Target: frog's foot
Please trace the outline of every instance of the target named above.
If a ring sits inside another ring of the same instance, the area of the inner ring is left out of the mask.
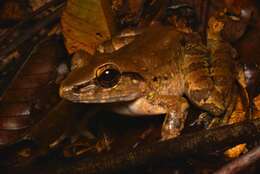
[[[219,117],[214,117],[211,121],[207,128],[208,129],[210,129],[218,127],[225,125],[223,122],[223,118]]]
[[[204,113],[201,113],[195,121],[190,124],[190,126],[203,125],[205,129],[209,129],[221,126],[222,124],[223,126],[223,118],[219,117],[215,117],[206,112],[202,112]]]
[[[181,131],[184,127],[184,126],[186,115],[185,118],[179,118],[175,115],[177,114],[173,112],[168,114],[167,114],[164,121],[162,128],[161,133],[162,138],[161,139],[162,141],[167,140],[173,138],[175,138],[180,135]]]
[[[181,132],[184,127],[185,122],[187,115],[188,104],[186,100],[183,97],[180,101],[179,99],[178,102],[173,105],[172,104],[172,109],[170,109],[166,116],[162,127],[161,134],[162,137],[161,140],[167,140],[173,138],[175,138],[180,135]]]
[[[65,145],[63,148],[63,154],[65,158],[76,158],[80,157],[84,155],[85,156],[90,153],[95,152],[95,147],[97,142],[97,138],[95,136],[95,139],[89,139],[83,136],[79,135],[73,135],[70,140],[69,144]]]
[[[205,112],[204,112],[200,114],[197,119],[190,124],[190,126],[195,126],[199,125],[197,126],[203,125],[204,127],[204,128],[208,129],[210,125],[211,121],[212,123],[213,118],[209,113]]]

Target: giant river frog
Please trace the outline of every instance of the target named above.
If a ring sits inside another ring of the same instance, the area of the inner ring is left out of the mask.
[[[198,34],[194,33],[185,33],[177,31],[173,26],[154,26],[146,29],[131,39],[127,45],[111,53],[97,53],[91,56],[81,51],[81,63],[77,65],[63,82],[60,88],[60,96],[73,102],[88,103],[110,103],[110,109],[118,113],[135,116],[142,115],[153,115],[166,114],[161,133],[162,139],[166,139],[173,138],[179,135],[184,126],[190,102],[213,116],[220,116],[225,113],[230,105],[235,92],[236,72],[232,47],[226,42],[219,40],[208,41],[208,46],[203,44]]]

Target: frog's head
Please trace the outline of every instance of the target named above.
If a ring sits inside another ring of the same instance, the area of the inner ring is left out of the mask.
[[[96,57],[92,57],[88,63],[81,67],[74,69],[62,83],[60,89],[60,96],[66,99],[70,100],[74,102],[91,103],[108,103],[115,102],[130,101],[134,100],[138,98],[142,95],[145,90],[145,84],[143,78],[135,71],[131,71],[131,66],[124,59],[124,61],[117,59],[108,58],[105,56],[98,56]]]

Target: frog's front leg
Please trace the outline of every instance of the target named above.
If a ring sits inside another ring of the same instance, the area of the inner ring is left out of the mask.
[[[189,105],[186,99],[182,97],[163,96],[159,96],[159,105],[160,105],[165,108],[166,108],[166,114],[162,127],[161,132],[162,140],[166,140],[169,139],[174,138],[180,135],[181,132],[184,127],[185,122],[187,115],[188,112],[187,112]]]
[[[164,122],[162,128],[161,132],[162,140],[164,140],[177,137],[180,133],[184,126],[187,114],[187,110],[189,105],[185,98],[181,97],[173,96],[166,96],[158,95],[160,96],[151,95],[146,96],[148,97],[143,97],[129,103],[122,103],[118,104],[116,103],[111,106],[113,107],[109,107],[113,111],[120,114],[133,116],[154,115],[166,114]]]

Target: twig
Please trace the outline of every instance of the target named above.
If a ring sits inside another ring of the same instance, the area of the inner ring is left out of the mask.
[[[61,141],[72,131],[73,132],[78,120],[77,116],[82,114],[85,112],[86,106],[73,103],[65,100],[62,100],[49,111],[41,120],[26,131],[22,136],[23,136],[19,141],[15,140],[15,141],[0,147],[1,155],[5,156],[7,155],[13,157],[12,161],[8,162],[12,165],[12,169],[16,167],[20,170],[24,168],[32,166],[33,162],[35,162],[38,158],[43,156],[53,149],[55,149],[55,146],[59,146]],[[31,149],[31,155],[28,157],[23,157],[18,155],[19,147],[24,147],[20,145],[22,145],[26,140],[30,142],[30,144],[38,148]],[[86,107],[91,113],[95,108],[91,105],[92,107]],[[9,173],[15,173],[13,171]],[[22,173],[26,173],[24,170]],[[7,152],[7,154],[4,153]],[[0,166],[1,169],[1,163]]]
[[[59,18],[59,15],[56,13],[60,14],[61,12],[60,8],[57,9],[57,10],[50,14],[46,16],[41,20],[35,24],[31,24],[31,25],[26,27],[24,26],[29,25],[32,20],[35,19],[39,18],[44,12],[44,10],[47,10],[52,7],[59,7],[60,4],[64,6],[65,3],[63,1],[65,0],[58,0],[61,1],[59,4],[48,3],[48,4],[37,11],[30,17],[20,23],[15,27],[5,34],[0,40],[0,64],[6,56],[12,52],[20,45],[24,42],[32,37],[42,29],[51,23]]]
[[[256,162],[256,161],[260,159],[260,146],[258,146],[244,155],[238,158],[224,166],[220,169],[213,174],[235,174],[245,169]]]
[[[33,38],[37,38],[36,40],[32,40],[31,43],[31,47],[32,47],[39,42],[39,40],[46,36],[51,29],[50,25],[51,26],[59,21],[60,15],[65,4],[64,2],[60,3],[58,7],[56,6],[55,5],[56,9],[52,12],[42,18],[41,18],[34,24],[29,25],[31,26],[24,27],[22,24],[20,29],[20,27],[15,28],[18,29],[11,32],[12,33],[7,33],[8,37],[10,35],[9,41],[5,41],[5,39],[0,42],[0,65],[5,68],[9,64],[12,59],[8,60],[5,60],[9,55],[17,50],[22,45],[26,42]],[[11,71],[5,72],[5,74],[7,74],[5,78],[7,82],[0,85],[0,101],[2,95],[3,97],[5,89],[9,86],[13,78],[19,71],[29,57],[30,56],[23,56],[25,57],[19,59],[14,66]],[[41,12],[37,12],[35,15],[40,13]],[[45,9],[44,6],[43,9]]]
[[[74,174],[81,174],[86,173],[90,174],[105,173],[121,172],[127,169],[143,166],[146,164],[159,163],[163,160],[170,159],[174,159],[178,157],[196,153],[201,152],[210,152],[221,149],[225,148],[228,146],[233,146],[237,144],[246,142],[253,139],[257,139],[259,135],[260,131],[260,119],[258,119],[253,121],[240,123],[235,125],[230,125],[210,130],[205,130],[198,132],[190,134],[184,135],[175,139],[148,145],[122,152],[118,152],[105,155],[99,155],[92,159],[87,159],[83,160],[64,166],[58,166],[55,171],[48,171],[48,173],[63,174],[73,173]]]
[[[22,28],[36,18],[39,18],[39,16],[43,16],[43,13],[47,10],[56,6],[57,6],[65,1],[66,0],[52,0],[52,1],[44,5],[35,11],[29,16],[27,18],[20,22],[15,26],[7,31],[4,35],[0,37],[0,42],[4,41],[7,37],[7,39],[15,36],[16,34],[17,36],[17,30],[18,32],[19,28]]]

